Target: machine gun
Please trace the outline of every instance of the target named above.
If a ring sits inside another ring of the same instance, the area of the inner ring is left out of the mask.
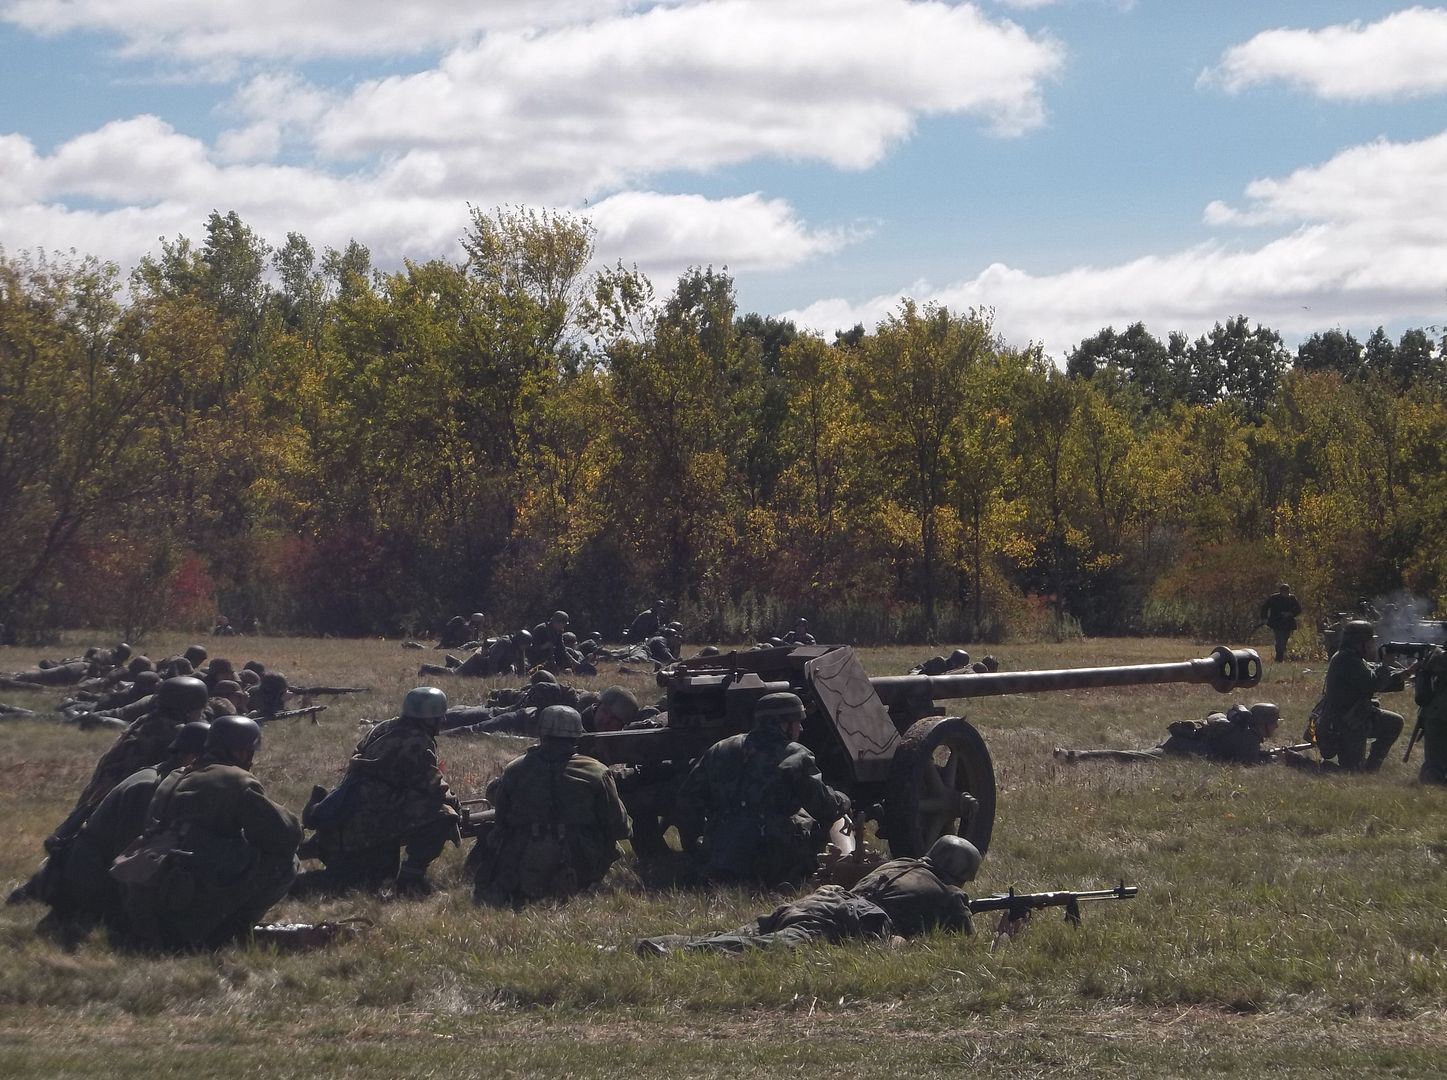
[[[750,730],[754,705],[765,694],[786,691],[800,695],[807,709],[801,741],[813,751],[827,784],[850,795],[856,820],[873,820],[895,857],[922,856],[939,836],[957,831],[984,853],[989,846],[995,814],[996,786],[991,756],[979,731],[961,716],[947,716],[937,702],[953,699],[1096,688],[1183,683],[1208,684],[1221,693],[1257,686],[1263,668],[1255,650],[1217,647],[1208,656],[1184,662],[1057,670],[869,678],[852,647],[831,645],[799,645],[735,652],[681,661],[657,675],[667,694],[667,724],[657,729],[591,733],[580,739],[579,750],[609,765],[637,767],[626,791],[619,788],[634,823],[634,850],[645,857],[666,852],[663,834],[672,822],[672,797],[690,763],[721,738]],[[969,825],[961,824],[963,795],[979,802]]]
[[[1003,923],[1019,923],[1033,911],[1053,907],[1064,907],[1065,921],[1079,927],[1081,920],[1080,903],[1101,900],[1122,900],[1136,897],[1139,887],[1125,886],[1123,881],[1113,889],[1078,892],[1065,891],[1017,894],[1012,887],[1005,895],[973,899],[968,903],[972,914],[999,911],[1004,912]]]
[[[1409,656],[1418,662],[1430,655],[1435,650],[1443,647],[1439,644],[1431,642],[1411,641],[1390,641],[1380,645],[1378,649],[1378,659],[1382,662],[1387,662],[1392,658],[1400,656]]]
[[[306,687],[292,686],[287,689],[290,695],[306,698],[320,696],[337,696],[371,692],[371,687],[325,686],[312,686]]]

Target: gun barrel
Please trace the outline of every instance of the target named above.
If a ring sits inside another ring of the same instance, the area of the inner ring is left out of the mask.
[[[1222,693],[1258,685],[1262,672],[1260,657],[1253,649],[1228,649],[1218,645],[1210,655],[1185,662],[1090,668],[930,676],[887,676],[870,679],[877,694],[886,707],[924,698],[941,700],[1051,691],[1172,683],[1205,683]]]
[[[972,913],[980,913],[999,910],[1021,911],[1051,907],[1069,906],[1084,901],[1127,899],[1138,895],[1138,887],[1122,885],[1110,889],[1076,892],[1063,891],[1036,893],[1016,893],[1012,890],[1004,895],[974,899],[968,904]]]

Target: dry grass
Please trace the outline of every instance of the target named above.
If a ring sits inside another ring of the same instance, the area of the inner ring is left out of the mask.
[[[741,892],[650,892],[627,859],[598,894],[516,915],[473,908],[460,881],[461,852],[449,850],[438,880],[454,887],[422,903],[386,904],[367,897],[277,911],[288,920],[364,913],[378,924],[366,940],[308,956],[279,956],[252,949],[155,961],[115,955],[97,938],[68,955],[34,936],[34,907],[0,911],[0,1072],[30,1075],[235,1075],[564,1073],[716,1076],[1000,1072],[1024,1075],[1188,1074],[1430,1075],[1439,1070],[1447,986],[1447,792],[1419,787],[1397,754],[1380,776],[1332,782],[1273,767],[1245,770],[1194,763],[1057,765],[1053,745],[1153,745],[1170,719],[1199,716],[1223,701],[1206,687],[1163,687],[985,699],[964,703],[994,752],[1002,793],[996,836],[980,887],[1093,887],[1124,878],[1143,887],[1135,902],[1093,905],[1080,932],[1044,919],[1007,947],[991,952],[988,939],[928,938],[895,951],[876,946],[824,947],[791,954],[640,960],[625,947],[640,934],[734,926],[774,901]],[[357,734],[358,719],[389,716],[425,655],[390,643],[264,639],[226,642],[231,659],[258,658],[300,680],[372,685],[375,693],[337,700],[319,725],[290,721],[271,729],[256,770],[274,797],[297,808],[313,782],[333,780]],[[23,720],[0,730],[0,812],[11,826],[0,845],[0,880],[21,878],[111,736]],[[999,648],[1008,669],[1187,659],[1207,650],[1180,640],[1095,641]],[[1320,687],[1322,663],[1302,660],[1268,668],[1259,696],[1283,705],[1283,738],[1293,737]],[[517,743],[450,739],[442,749],[454,788],[477,792]],[[865,665],[878,675],[902,671],[930,650],[870,650]],[[481,700],[489,683],[449,683],[462,700]],[[647,695],[652,680],[605,675],[593,684],[622,681]],[[37,654],[9,649],[0,667],[21,666]],[[179,639],[147,643],[155,655],[183,644]],[[50,701],[5,693],[4,700],[35,706]]]

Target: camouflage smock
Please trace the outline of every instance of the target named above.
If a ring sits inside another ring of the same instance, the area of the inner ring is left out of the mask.
[[[402,840],[420,826],[429,825],[439,817],[459,818],[458,804],[439,768],[435,738],[424,728],[413,722],[395,718],[376,725],[359,743],[348,764],[345,782],[357,787],[350,797],[351,814],[336,826],[326,830],[326,843],[343,851],[356,851]]]

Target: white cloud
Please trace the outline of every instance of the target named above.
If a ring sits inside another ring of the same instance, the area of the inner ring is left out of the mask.
[[[1327,99],[1355,101],[1417,97],[1447,92],[1447,9],[1414,7],[1365,25],[1358,21],[1314,30],[1280,29],[1266,31],[1226,51],[1217,66],[1202,73],[1202,85],[1217,85],[1232,93],[1278,79]]]
[[[252,57],[301,59],[332,56],[399,56],[448,45],[490,31],[569,23],[600,17],[641,6],[648,0],[484,0],[474,3],[444,0],[326,0],[200,0],[2,0],[0,19],[37,33],[99,32],[121,38],[123,54],[195,62]]]
[[[929,0],[714,0],[656,5],[580,0],[551,6],[548,14],[613,12],[595,22],[522,31],[497,30],[453,50],[431,71],[364,82],[346,91],[308,83],[293,72],[266,72],[240,85],[217,113],[232,126],[209,145],[153,116],[116,120],[38,157],[29,141],[10,135],[0,146],[0,199],[28,212],[4,213],[0,223],[10,247],[66,245],[79,231],[84,249],[125,262],[150,249],[163,222],[193,231],[213,208],[234,209],[265,237],[300,230],[319,246],[358,238],[384,262],[455,254],[467,203],[589,208],[604,239],[620,246],[606,255],[649,266],[726,265],[736,269],[789,267],[852,241],[850,229],[811,227],[788,202],[757,193],[710,198],[650,191],[659,176],[774,159],[862,169],[880,160],[928,115],[966,114],[1005,134],[1042,122],[1042,85],[1063,63],[1059,45],[983,15],[976,7]],[[18,0],[3,10],[59,29],[135,11],[135,39],[231,25],[228,3],[207,16],[181,13],[196,5],[83,1],[58,6]],[[67,225],[66,199],[86,206],[82,231]],[[282,22],[270,36],[305,35],[305,27]],[[342,25],[394,8],[367,6]],[[270,8],[244,21],[264,22]]]
[[[694,195],[671,195],[652,192],[629,192],[609,197],[585,211],[597,228],[597,247],[631,263],[635,261],[644,270],[664,281],[692,265],[727,264],[732,271],[793,266],[818,255],[832,253],[857,238],[857,234],[810,230],[787,202],[754,194],[724,199],[708,199]],[[645,261],[627,253],[640,251],[649,253]]]
[[[1062,50],[1011,25],[991,22],[972,7],[900,0],[717,0],[549,32],[496,34],[449,54],[434,71],[367,82],[318,122],[315,135],[321,151],[344,161],[416,147],[468,147],[456,165],[470,174],[482,163],[527,177],[548,176],[561,187],[594,194],[667,170],[706,170],[763,157],[819,161],[850,170],[870,166],[911,133],[918,117],[942,114],[973,114],[1002,134],[1020,133],[1043,122],[1042,82],[1060,70]]]
[[[1290,230],[1253,248],[1218,240],[1171,254],[1146,256],[1114,267],[1081,266],[1060,274],[1040,275],[995,263],[971,279],[941,286],[920,283],[858,303],[825,299],[787,315],[826,333],[861,322],[872,327],[905,296],[937,301],[954,309],[995,308],[998,326],[1013,342],[1040,341],[1057,358],[1083,338],[1110,324],[1119,328],[1141,319],[1160,335],[1177,328],[1196,334],[1233,315],[1244,314],[1291,335],[1335,324],[1367,330],[1379,324],[1442,309],[1447,272],[1447,133],[1413,143],[1378,142],[1348,150],[1315,168],[1299,170],[1284,178],[1257,180],[1247,188],[1244,210],[1213,203],[1208,216],[1216,224],[1272,224]]]

